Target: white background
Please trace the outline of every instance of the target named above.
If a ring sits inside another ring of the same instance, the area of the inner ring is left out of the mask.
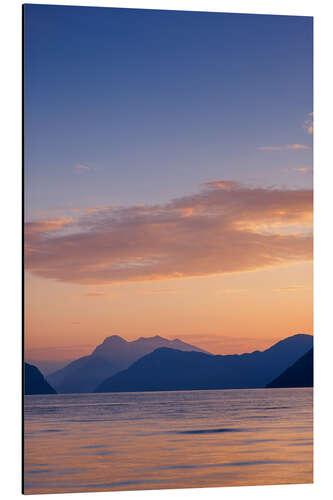
[[[104,1],[39,1],[40,4],[84,5],[130,7],[272,14],[307,15],[314,16],[315,38],[315,144],[314,148],[315,196],[315,428],[315,485],[196,489],[110,493],[62,494],[60,499],[102,499],[111,495],[112,500],[172,500],[204,498],[208,500],[217,498],[257,500],[302,497],[302,500],[333,498],[333,471],[332,467],[333,437],[332,405],[333,393],[333,345],[332,341],[333,329],[332,270],[333,246],[332,229],[333,197],[332,155],[333,143],[332,132],[333,110],[333,3],[326,0],[264,0],[238,0],[228,1],[204,0]],[[1,12],[0,42],[1,127],[0,200],[1,278],[0,282],[1,340],[0,366],[1,370],[1,468],[0,496],[7,500],[19,498],[21,485],[21,246],[21,2],[14,0],[2,0],[0,4]]]

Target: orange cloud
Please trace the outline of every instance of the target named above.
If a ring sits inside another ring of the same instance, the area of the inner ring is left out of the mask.
[[[97,206],[86,209],[76,208],[71,209],[71,212],[79,213],[84,214],[96,213],[102,211],[109,210],[110,207]]]
[[[67,226],[71,226],[75,221],[75,219],[63,216],[63,217],[48,219],[41,219],[31,222],[25,224],[25,228],[30,234],[33,233],[37,234],[38,233],[44,233],[58,231],[63,228]]]
[[[299,167],[301,168],[296,168],[296,171],[303,174],[311,173],[312,172],[312,168],[308,167]]]
[[[311,290],[310,288],[306,288],[304,285],[289,285],[289,286],[278,288],[273,290],[276,291],[280,292],[289,291],[297,291],[301,289],[307,290]]]
[[[310,147],[305,145],[299,144],[291,144],[291,145],[271,146],[262,146],[258,148],[259,150],[266,151],[274,151],[293,150],[308,150],[309,148]]]
[[[24,230],[24,246],[25,260],[28,254],[35,251],[38,251],[38,243],[39,241],[48,237],[54,233],[61,231],[63,228],[70,227],[75,223],[75,219],[73,218],[63,216],[63,217],[44,219],[38,219],[32,222],[25,223]]]
[[[213,181],[206,183],[203,184],[203,186],[207,187],[218,188],[223,189],[228,191],[232,189],[236,188],[240,185],[239,182],[235,181],[228,181],[216,180],[218,181]]]
[[[162,289],[142,290],[136,292],[136,293],[141,295],[146,295],[165,294],[177,294],[184,293],[184,291],[180,289],[171,289],[165,288],[167,289]]]
[[[47,223],[38,233],[38,238],[28,232],[26,239],[28,250],[26,254],[26,267],[38,276],[64,282],[91,285],[104,285],[132,281],[151,281],[171,278],[200,276],[247,271],[292,262],[312,260],[312,190],[252,188],[233,182],[216,181],[208,184],[200,193],[175,199],[165,205],[114,207],[93,213],[80,214],[77,221],[65,219],[71,228],[71,232],[49,235]],[[264,229],[268,224],[270,228],[269,233]],[[291,228],[286,232],[282,230],[287,226]]]

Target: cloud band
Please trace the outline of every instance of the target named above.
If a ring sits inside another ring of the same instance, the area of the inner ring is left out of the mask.
[[[77,219],[48,219],[46,224],[41,220],[27,223],[25,241],[26,245],[25,260],[26,268],[40,277],[76,284],[102,285],[133,281],[147,281],[181,277],[202,276],[254,270],[290,262],[310,260],[312,256],[312,235],[310,230],[312,221],[312,191],[263,188],[250,188],[233,181],[215,181],[206,184],[199,193],[175,199],[164,205],[117,207],[106,208],[102,211],[80,214]]]

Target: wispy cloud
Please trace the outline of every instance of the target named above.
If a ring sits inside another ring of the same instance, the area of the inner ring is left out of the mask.
[[[79,213],[84,214],[94,213],[102,211],[108,210],[112,207],[109,206],[107,207],[100,205],[99,205],[87,208],[82,208],[64,207],[45,210],[40,210],[32,212],[37,216],[45,216],[59,214],[63,213],[70,214],[75,214]],[[117,207],[113,204],[113,208]],[[40,219],[43,220],[47,220],[45,219]]]
[[[310,149],[310,147],[306,145],[300,144],[290,144],[290,145],[270,146],[262,146],[258,147],[259,150],[264,151],[275,151],[294,150],[306,150]]]
[[[218,188],[229,191],[232,189],[236,188],[239,186],[239,182],[235,181],[229,181],[215,180],[217,181],[213,181],[202,184],[204,187],[213,188]]]
[[[54,234],[58,234],[64,229],[72,227],[75,223],[75,219],[70,217],[64,217],[50,218],[38,219],[34,221],[25,223],[24,228],[24,245],[25,259],[27,259],[29,253],[37,251],[38,243],[41,239],[41,234],[45,239],[49,239]]]
[[[309,112],[311,113],[308,113],[308,117],[305,121],[303,125],[303,127],[308,133],[309,134],[313,135],[313,112]]]
[[[228,289],[224,289],[218,290],[217,294],[219,295],[222,294],[228,295],[233,294],[237,294],[241,293],[248,292],[248,289],[240,288],[230,288]]]
[[[297,167],[285,167],[281,168],[281,172],[286,172],[290,173],[293,172],[297,172],[303,174],[312,174],[313,172],[313,168],[308,166],[299,166]]]
[[[296,168],[295,170],[300,173],[305,174],[312,173],[313,171],[313,169],[309,167],[298,167],[300,168]]]
[[[74,170],[77,171],[81,172],[88,171],[95,171],[100,170],[95,166],[90,165],[83,163],[79,163],[74,165]]]
[[[121,295],[120,293],[101,292],[97,291],[91,291],[93,292],[88,292],[84,294],[85,296],[90,297],[115,297]]]
[[[89,170],[91,169],[88,165],[84,164],[76,164],[74,167],[75,169],[80,170]]]
[[[70,210],[74,213],[88,214],[101,212],[106,211],[110,209],[110,207],[99,206],[95,206],[87,209],[84,209],[74,208]]]
[[[272,291],[283,292],[290,292],[297,291],[301,289],[308,290],[310,290],[310,288],[305,286],[306,285],[289,285],[289,286],[277,288]]]
[[[52,218],[38,219],[34,221],[25,224],[25,230],[31,234],[33,233],[37,234],[58,231],[63,228],[67,226],[72,226],[76,219],[72,218],[63,216],[64,217]]]
[[[275,151],[298,150],[306,150],[310,149],[310,146],[302,144],[294,143],[295,144],[276,145],[262,146],[258,147],[259,150],[264,151]],[[308,133],[309,134],[313,134],[313,112],[309,113],[308,112],[307,118],[303,124],[302,126]]]
[[[158,294],[156,295],[165,294],[177,294],[184,293],[184,290],[178,289],[172,289],[166,288],[168,289],[159,289],[143,290],[139,290],[135,293],[142,295],[153,295]]]
[[[33,211],[34,214],[39,217],[39,216],[52,215],[58,214],[71,211],[71,209],[67,207],[68,208],[61,207],[63,208],[58,208],[43,210],[39,210]]]
[[[26,267],[33,273],[39,276],[64,282],[92,285],[104,285],[132,281],[152,281],[172,278],[198,276],[248,271],[312,258],[312,235],[309,231],[312,223],[312,190],[253,188],[231,181],[215,181],[205,186],[199,193],[175,199],[166,204],[145,206],[113,207],[92,213],[79,214],[77,220],[62,221],[70,226],[70,231],[57,233],[57,224],[53,224],[52,238],[49,232],[50,227],[35,223],[34,230],[27,233]],[[291,229],[287,232],[282,231],[286,227]]]

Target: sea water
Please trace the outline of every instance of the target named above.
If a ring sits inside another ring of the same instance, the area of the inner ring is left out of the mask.
[[[24,492],[30,494],[47,493],[177,488],[308,483],[313,481],[313,391],[309,388],[303,389],[269,389],[120,393],[25,396],[24,413]]]

